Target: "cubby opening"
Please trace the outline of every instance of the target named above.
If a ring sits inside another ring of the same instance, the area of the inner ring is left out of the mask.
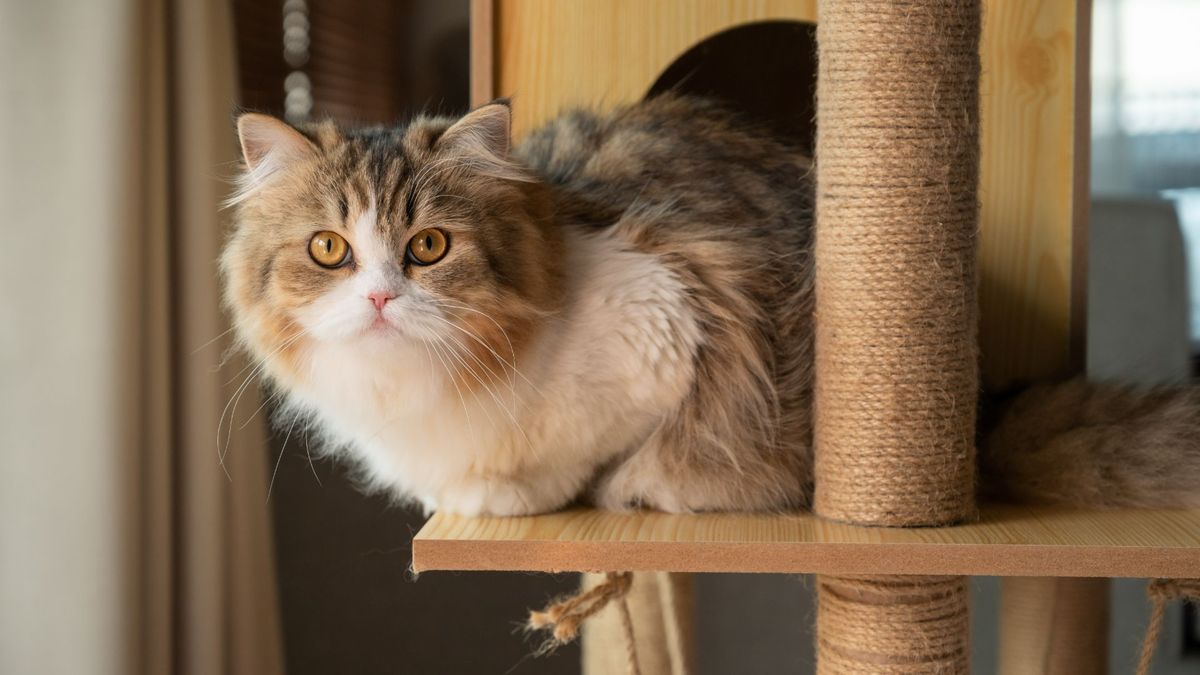
[[[645,95],[649,98],[669,92],[709,97],[720,101],[811,155],[815,137],[815,96],[817,73],[816,24],[800,21],[776,20],[742,24],[714,34],[690,48],[673,61],[656,80]]]

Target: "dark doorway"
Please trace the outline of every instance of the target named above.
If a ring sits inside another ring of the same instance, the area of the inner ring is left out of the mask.
[[[817,58],[815,24],[792,21],[769,21],[741,25],[718,33],[697,44],[675,60],[649,89],[648,98],[667,92],[700,95],[720,100],[744,114],[750,121],[765,126],[778,136],[798,146],[811,156],[815,135],[815,92],[817,72]]]

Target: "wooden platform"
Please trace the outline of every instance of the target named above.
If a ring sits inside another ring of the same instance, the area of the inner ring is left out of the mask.
[[[811,515],[704,514],[683,516],[649,512],[622,514],[580,509],[542,516],[514,518],[466,518],[436,513],[413,540],[413,568],[418,572],[437,570],[582,571],[646,570],[689,572],[831,573],[844,574],[940,574],[1084,577],[1200,577],[1200,510],[1154,511],[1085,511],[1051,507],[985,506],[978,522],[946,528],[912,529],[865,528],[828,522]]]

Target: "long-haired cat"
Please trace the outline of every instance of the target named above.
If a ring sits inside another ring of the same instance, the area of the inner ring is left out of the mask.
[[[423,116],[402,127],[346,130],[329,123],[298,129],[263,114],[242,114],[237,123],[246,166],[236,197],[236,225],[221,260],[237,335],[287,400],[283,415],[301,417],[357,460],[368,483],[426,507],[468,514],[530,514],[558,508],[582,497],[612,509],[641,506],[671,511],[792,508],[806,505],[811,491],[812,284],[810,159],[703,100],[663,96],[604,115],[571,112],[510,148],[510,108],[504,101],[484,106],[459,119]],[[982,445],[987,489],[1027,498],[1107,505],[1200,505],[1200,400],[1189,390],[1144,395],[1077,382],[1032,391],[1016,400]]]

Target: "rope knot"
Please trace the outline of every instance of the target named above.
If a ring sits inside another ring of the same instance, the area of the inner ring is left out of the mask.
[[[1166,605],[1170,602],[1182,599],[1200,603],[1200,579],[1153,579],[1148,584],[1146,593],[1151,602],[1151,614],[1136,671],[1138,675],[1149,675],[1155,651],[1163,625]]]

